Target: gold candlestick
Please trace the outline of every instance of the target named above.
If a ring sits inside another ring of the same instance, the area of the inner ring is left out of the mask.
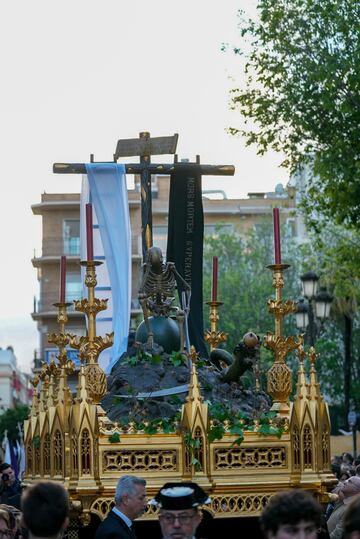
[[[219,319],[219,307],[224,304],[222,302],[214,301],[210,301],[205,303],[210,306],[210,311],[209,317],[210,321],[210,332],[208,329],[204,334],[204,340],[210,344],[210,351],[214,350],[220,342],[225,342],[227,339],[227,334],[222,331],[217,332],[217,323]]]
[[[96,276],[96,266],[101,265],[103,262],[90,260],[80,262],[81,265],[86,267],[85,284],[88,289],[88,299],[74,301],[75,310],[86,314],[88,321],[88,331],[87,336],[80,337],[73,335],[69,335],[70,345],[79,350],[79,355],[80,359],[85,365],[84,371],[88,393],[95,404],[99,404],[106,391],[106,376],[104,372],[98,364],[98,357],[101,352],[113,344],[113,332],[110,334],[106,334],[105,338],[96,335],[96,317],[99,312],[107,308],[107,299],[101,299],[95,298],[95,288],[97,283]]]
[[[286,337],[282,335],[283,325],[283,319],[287,314],[296,312],[296,302],[292,300],[282,301],[282,289],[284,285],[283,274],[284,270],[290,266],[286,264],[275,264],[267,267],[273,272],[273,286],[275,289],[276,295],[275,300],[271,298],[268,302],[269,312],[275,315],[275,334],[268,332],[264,338],[264,346],[273,351],[275,359],[273,364],[268,372],[268,377],[267,390],[273,401],[272,410],[277,411],[282,415],[286,415],[290,412],[289,403],[289,398],[292,388],[291,371],[286,364],[286,357],[289,352],[296,349],[301,345],[300,341],[293,336]]]

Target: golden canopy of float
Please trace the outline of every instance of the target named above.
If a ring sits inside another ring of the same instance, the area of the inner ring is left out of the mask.
[[[88,298],[75,301],[75,309],[86,314],[88,331],[86,338],[66,334],[67,304],[63,301],[57,304],[59,333],[49,335],[49,341],[58,346],[58,361],[45,365],[32,381],[34,389],[30,418],[25,422],[26,472],[25,483],[29,484],[43,478],[62,482],[69,491],[74,515],[83,525],[89,523],[92,513],[103,519],[113,505],[116,483],[121,475],[132,474],[146,478],[148,495],[152,497],[163,483],[170,481],[194,480],[211,496],[211,504],[206,508],[217,518],[258,516],[272,495],[279,491],[294,487],[312,491],[321,501],[327,501],[327,493],[334,483],[330,462],[330,423],[328,407],[322,396],[316,372],[316,352],[312,347],[307,354],[303,346],[303,337],[283,336],[282,331],[283,316],[295,312],[296,304],[293,300],[282,301],[283,275],[287,265],[278,263],[271,266],[276,297],[268,301],[268,307],[275,319],[275,332],[265,335],[264,345],[273,352],[274,361],[267,374],[267,392],[273,400],[272,410],[276,412],[270,423],[283,425],[281,437],[274,435],[263,436],[255,419],[253,429],[245,432],[241,445],[236,444],[237,434],[232,434],[228,420],[224,422],[225,434],[220,440],[209,441],[208,434],[213,425],[199,385],[195,350],[189,355],[192,362],[187,399],[181,411],[180,428],[172,432],[164,432],[160,425],[155,433],[150,435],[132,423],[124,425],[110,421],[99,403],[106,392],[106,375],[97,363],[100,352],[112,344],[113,335],[96,336],[96,315],[106,308],[106,300],[98,300],[94,294],[97,262],[91,260],[80,263],[86,267],[85,283],[88,289]],[[67,357],[67,345],[78,349],[81,366],[78,373],[77,393],[74,397],[69,390],[68,377],[75,367]],[[211,301],[210,306],[211,330],[206,338],[213,348],[222,339],[222,332],[217,331],[219,302]],[[293,350],[299,361],[296,390],[293,402],[289,400],[292,389],[291,373],[285,358]],[[142,519],[156,519],[156,509],[150,505]],[[310,371],[305,373],[304,359],[309,359]]]

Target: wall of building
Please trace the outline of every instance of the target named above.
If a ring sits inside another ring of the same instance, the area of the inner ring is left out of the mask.
[[[13,349],[10,345],[6,350],[0,349],[0,413],[19,404],[29,405],[30,403],[31,392],[29,388],[29,376],[18,369],[16,357],[14,353]]]

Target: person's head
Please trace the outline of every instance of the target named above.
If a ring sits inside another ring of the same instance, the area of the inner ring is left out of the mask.
[[[346,452],[345,451],[342,455],[342,459],[343,463],[350,465],[352,464],[354,459],[352,455],[350,453]]]
[[[12,485],[15,481],[15,473],[11,465],[11,464],[5,462],[0,465],[0,476],[2,481],[4,485]]]
[[[120,511],[124,513],[129,518],[133,520],[139,516],[145,511],[147,502],[145,486],[147,482],[143,479],[138,477],[126,475],[120,478],[117,484],[115,495],[115,502]]]
[[[345,481],[344,482],[339,492],[339,498],[344,499],[360,494],[360,476],[355,475],[350,477]]]
[[[352,476],[350,475],[349,471],[342,471],[341,473],[340,471],[340,476],[339,480],[344,483],[345,482]]]
[[[355,469],[355,474],[356,476],[360,476],[360,464],[358,464]]]
[[[11,528],[10,517],[9,512],[3,509],[0,509],[0,539],[11,539],[12,533]]]
[[[11,538],[17,538],[21,536],[21,514],[20,510],[13,506],[6,504],[0,504],[0,511],[6,511],[9,516],[9,527],[11,531]]]
[[[264,535],[268,539],[296,539],[300,538],[307,539],[316,539],[321,520],[322,507],[310,493],[300,490],[292,490],[278,493],[272,497],[260,516],[260,522]]]
[[[59,536],[67,527],[69,520],[69,500],[67,492],[61,484],[49,481],[41,481],[29,487],[22,493],[21,502],[22,518],[23,526],[28,530],[30,537],[49,538],[54,538]]]
[[[344,523],[345,537],[348,539],[360,539],[360,496],[356,496],[352,502],[349,505],[344,515]]]
[[[167,483],[159,492],[155,498],[155,502],[160,506],[159,520],[162,533],[164,539],[192,539],[196,530],[200,523],[202,518],[198,509],[198,505],[209,502],[208,497],[201,487],[194,483],[189,482],[187,483]]]

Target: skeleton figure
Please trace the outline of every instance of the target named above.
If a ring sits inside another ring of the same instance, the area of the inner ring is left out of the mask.
[[[181,351],[183,350],[184,342],[184,323],[186,328],[191,292],[190,286],[177,271],[173,262],[164,263],[161,249],[157,247],[152,247],[147,251],[145,262],[143,265],[143,276],[138,295],[138,298],[143,311],[144,319],[148,334],[147,347],[152,350],[154,341],[149,315],[169,317],[172,312],[176,312],[176,317],[180,327],[180,335]],[[185,292],[183,302],[183,310],[172,305],[177,280],[185,287]]]

